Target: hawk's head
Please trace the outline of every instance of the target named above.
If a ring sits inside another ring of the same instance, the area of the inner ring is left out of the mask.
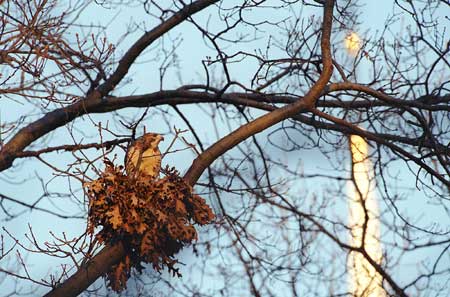
[[[142,141],[144,151],[145,150],[149,148],[157,148],[160,142],[164,140],[164,138],[162,135],[155,133],[147,133],[145,134],[136,140],[137,141]]]
[[[132,177],[136,177],[136,176],[154,179],[158,177],[161,167],[161,162],[162,156],[158,146],[163,139],[162,135],[154,133],[147,133],[138,138],[130,144],[127,150],[125,158],[125,167],[127,174]]]

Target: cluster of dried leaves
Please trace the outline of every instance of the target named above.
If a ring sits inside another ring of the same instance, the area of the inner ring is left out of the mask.
[[[127,255],[124,260],[114,267],[106,276],[110,287],[117,292],[124,289],[133,267],[141,274],[143,268],[142,263],[152,263],[155,270],[160,271],[166,266],[173,275],[182,276],[174,265],[178,262],[174,256],[180,249],[197,239],[197,233],[193,224],[205,225],[213,221],[214,215],[204,199],[192,192],[192,187],[188,185],[174,168],[166,168],[165,177],[157,180],[131,179],[125,175],[122,166],[115,166],[111,161],[105,160],[106,168],[98,179],[85,184],[89,199],[89,219],[88,232],[93,235],[99,227],[103,228],[95,235],[99,241],[111,244],[121,240],[127,250]]]

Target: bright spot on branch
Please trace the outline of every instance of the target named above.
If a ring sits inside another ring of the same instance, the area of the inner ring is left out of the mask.
[[[345,37],[344,42],[345,47],[350,55],[355,56],[357,54],[361,47],[361,40],[357,33],[353,32],[351,32]]]

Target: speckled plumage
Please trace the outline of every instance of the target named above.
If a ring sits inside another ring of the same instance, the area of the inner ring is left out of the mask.
[[[160,134],[152,133],[146,133],[130,144],[125,159],[125,168],[128,176],[135,178],[157,179],[161,168],[161,153],[158,147],[159,143],[164,139]]]

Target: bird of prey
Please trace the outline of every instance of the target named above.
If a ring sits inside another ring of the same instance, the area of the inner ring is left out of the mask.
[[[159,175],[161,164],[161,153],[158,147],[159,143],[164,139],[162,135],[154,133],[147,133],[132,142],[128,148],[125,158],[125,169],[129,177],[150,180],[156,179]]]

